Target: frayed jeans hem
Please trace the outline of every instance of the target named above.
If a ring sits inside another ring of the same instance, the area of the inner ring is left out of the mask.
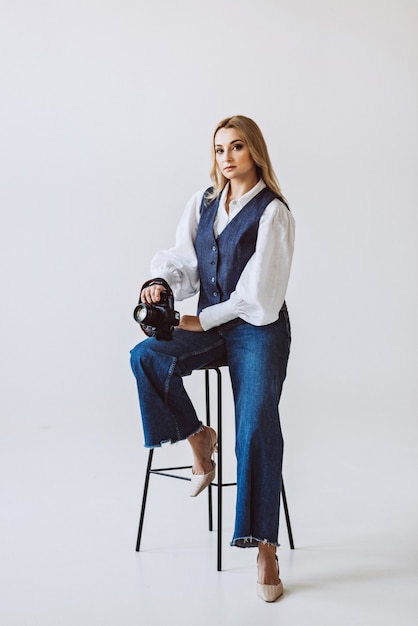
[[[234,547],[245,548],[253,548],[258,547],[260,543],[271,545],[278,547],[281,545],[277,542],[272,542],[266,539],[261,539],[253,536],[244,537],[236,538],[231,541],[230,546]]]
[[[144,446],[147,449],[153,449],[160,448],[166,445],[173,445],[178,443],[182,441],[186,441],[190,437],[197,434],[202,430],[203,426],[203,422],[200,422],[198,427],[194,431],[188,435],[184,437],[179,437],[178,439],[174,440],[170,438],[162,441],[156,444],[151,444],[145,443]]]

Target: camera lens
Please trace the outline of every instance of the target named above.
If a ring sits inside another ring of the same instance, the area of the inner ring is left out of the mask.
[[[138,323],[142,323],[145,319],[147,316],[147,309],[146,305],[142,304],[140,304],[135,308],[134,313],[134,318]]]
[[[137,305],[134,311],[134,318],[138,323],[156,327],[164,323],[165,319],[164,310],[159,307],[155,305],[150,305],[143,303]]]

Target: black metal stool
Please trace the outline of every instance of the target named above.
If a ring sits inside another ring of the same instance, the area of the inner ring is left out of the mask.
[[[212,488],[217,486],[217,570],[222,571],[222,493],[223,487],[235,486],[237,482],[229,483],[223,483],[222,466],[222,375],[220,367],[227,364],[223,363],[210,364],[207,368],[202,368],[205,372],[206,425],[211,426],[210,393],[210,370],[215,371],[217,378],[217,425],[218,447],[217,470],[217,481],[208,486],[208,502],[209,530],[213,532],[213,495]],[[190,481],[190,477],[171,473],[182,470],[193,469],[191,465],[162,468],[152,468],[154,449],[150,449],[148,459],[142,501],[136,547],[136,551],[139,552],[141,542],[150,475],[155,474],[162,476]],[[294,549],[294,544],[286,495],[283,479],[282,480],[281,494],[289,540],[291,549]]]

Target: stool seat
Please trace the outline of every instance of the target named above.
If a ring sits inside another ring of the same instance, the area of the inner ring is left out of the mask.
[[[216,486],[217,490],[217,570],[222,571],[222,491],[224,487],[236,486],[236,482],[228,483],[223,482],[222,445],[222,373],[220,368],[227,366],[226,360],[219,360],[197,370],[205,372],[205,394],[206,416],[206,425],[211,427],[210,386],[210,371],[215,372],[217,383],[217,426],[218,448],[217,471],[217,481],[212,482],[208,487],[208,505],[209,531],[213,531],[213,495],[212,488]],[[176,473],[181,470],[192,469],[191,465],[162,468],[153,468],[152,465],[154,453],[154,449],[150,449],[148,459],[143,492],[136,546],[136,551],[139,552],[141,543],[150,476],[154,474],[166,477],[190,481],[192,478]],[[285,516],[290,548],[294,550],[294,544],[284,483],[282,477],[281,495]]]

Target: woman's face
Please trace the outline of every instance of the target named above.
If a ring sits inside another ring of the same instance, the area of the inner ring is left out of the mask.
[[[224,176],[229,180],[243,181],[249,177],[253,177],[256,173],[256,166],[254,161],[246,144],[237,130],[232,128],[221,128],[216,132],[214,144],[217,165]]]

